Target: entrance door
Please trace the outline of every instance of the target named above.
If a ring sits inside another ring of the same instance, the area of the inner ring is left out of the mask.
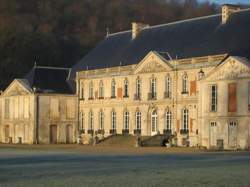
[[[210,147],[216,147],[217,145],[217,123],[215,122],[211,122],[210,125]]]
[[[229,123],[229,130],[228,137],[229,143],[228,141],[229,147],[235,148],[237,145],[237,123],[234,121],[233,121]]]
[[[250,150],[250,121],[248,124],[248,147]]]
[[[73,141],[73,132],[72,134],[73,130],[72,125],[67,125],[66,128],[66,143],[73,143],[72,139]]]
[[[153,135],[157,134],[157,112],[155,109],[152,113],[151,118],[151,135]]]
[[[27,143],[28,143],[29,137],[29,126],[28,125],[24,125],[24,142]]]
[[[50,143],[52,144],[56,144],[57,142],[57,125],[51,125],[50,128]]]
[[[10,132],[9,134],[10,130],[9,129],[9,125],[6,125],[4,131],[4,135],[5,139],[4,137],[5,141],[4,139],[5,143],[9,143]]]

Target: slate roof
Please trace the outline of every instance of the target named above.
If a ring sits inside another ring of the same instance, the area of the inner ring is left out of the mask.
[[[173,58],[179,58],[177,59],[214,55],[227,53],[230,55],[244,56],[250,59],[250,8],[233,13],[225,24],[221,24],[221,14],[170,23],[161,25],[153,26],[143,29],[141,33],[136,38],[132,40],[131,31],[126,31],[109,35],[72,68],[71,78],[74,78],[75,74],[77,71],[89,69],[90,70],[111,67],[115,66],[137,64],[151,51],[166,52]]]
[[[73,89],[72,91],[71,86],[67,80],[71,69],[67,68],[46,67],[42,66],[34,66],[31,70],[31,71],[23,78],[27,80],[30,87],[33,88],[35,87],[38,93],[49,93],[68,94],[73,94]]]

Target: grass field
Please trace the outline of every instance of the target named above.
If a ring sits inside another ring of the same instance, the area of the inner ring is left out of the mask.
[[[59,187],[70,186],[74,187],[81,186],[175,186],[226,186],[224,187],[236,186],[245,187],[250,186],[250,153],[246,152],[200,152],[196,150],[188,149],[177,149],[167,150],[163,148],[145,148],[137,149],[133,148],[101,147],[59,146],[0,146],[0,187]]]

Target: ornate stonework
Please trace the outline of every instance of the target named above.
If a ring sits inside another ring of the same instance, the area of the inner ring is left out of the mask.
[[[233,59],[230,59],[230,60],[220,67],[217,71],[213,73],[209,79],[210,80],[221,80],[234,79],[239,78],[250,77],[250,68],[246,65]]]
[[[161,72],[166,71],[166,68],[164,67],[159,63],[155,61],[149,61],[151,62],[147,62],[139,72],[140,73],[144,73],[157,72]]]

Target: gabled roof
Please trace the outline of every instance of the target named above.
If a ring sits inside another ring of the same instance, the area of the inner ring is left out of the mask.
[[[250,57],[250,9],[233,12],[226,24],[221,24],[221,14],[180,21],[172,23],[148,27],[142,30],[140,34],[136,38],[132,40],[131,31],[127,31],[111,34],[102,41],[88,54],[72,68],[71,79],[75,76],[76,71],[97,69],[118,66],[130,65],[139,63],[150,51],[168,52],[171,57],[180,59],[187,58],[221,54],[237,55],[238,56]]]
[[[31,70],[24,78],[28,83],[31,88],[36,88],[37,92],[44,93],[56,93],[69,94],[73,93],[73,92],[70,85],[67,80],[71,69],[67,68],[46,67],[42,66],[34,66]]]

